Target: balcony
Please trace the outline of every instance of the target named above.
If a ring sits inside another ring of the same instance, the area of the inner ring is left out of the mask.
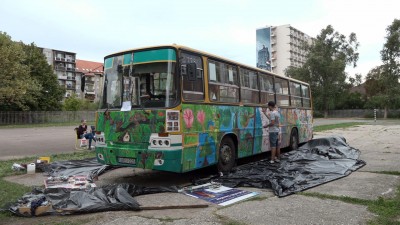
[[[88,95],[95,95],[95,91],[93,90],[91,91],[85,91],[85,94]]]
[[[75,59],[68,59],[67,57],[66,61],[69,62],[75,62]]]
[[[69,78],[67,76],[59,75],[58,74],[58,79],[65,80]]]
[[[75,90],[76,86],[77,85],[73,85],[69,84],[71,85],[66,85],[66,89],[69,90]]]
[[[64,71],[66,70],[66,67],[62,66],[57,66],[56,65],[55,70]]]
[[[71,67],[67,67],[66,70],[69,71],[75,71],[75,68]]]

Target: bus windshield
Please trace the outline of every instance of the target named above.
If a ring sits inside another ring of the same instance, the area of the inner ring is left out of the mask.
[[[129,53],[116,56],[105,59],[105,79],[103,93],[102,108],[120,108],[124,105],[128,105],[133,108],[149,108],[172,107],[178,104],[178,97],[179,89],[176,83],[175,71],[176,71],[175,53],[171,54],[170,52],[165,54],[165,51],[174,51],[170,49],[157,50],[134,53]],[[166,55],[166,60],[154,60],[163,57],[162,54]],[[135,56],[140,59],[143,58],[139,63],[135,63]]]

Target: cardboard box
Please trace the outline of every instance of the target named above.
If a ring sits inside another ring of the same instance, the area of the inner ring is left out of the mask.
[[[44,215],[52,211],[52,206],[53,205],[49,204],[44,206],[38,206],[40,207],[36,208],[35,215],[31,215],[31,208],[26,206],[27,205],[19,207],[19,213],[24,214],[22,215],[33,216],[37,216]]]

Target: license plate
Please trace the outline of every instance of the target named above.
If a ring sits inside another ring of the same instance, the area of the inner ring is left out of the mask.
[[[128,164],[136,165],[134,164],[136,164],[136,158],[130,158],[122,157],[118,157],[117,160],[119,163]]]

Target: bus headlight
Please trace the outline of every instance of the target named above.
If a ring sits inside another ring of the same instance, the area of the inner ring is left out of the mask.
[[[151,148],[152,147],[170,147],[171,140],[166,138],[152,138],[150,141]]]

